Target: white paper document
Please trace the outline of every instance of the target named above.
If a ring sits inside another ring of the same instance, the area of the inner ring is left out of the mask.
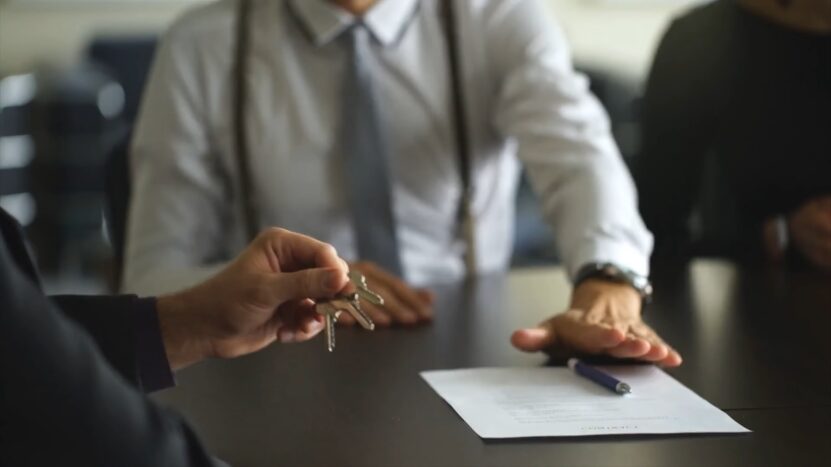
[[[632,386],[632,394],[621,396],[562,367],[460,369],[422,372],[421,375],[481,438],[506,438],[640,434],[714,433],[740,433],[749,431],[720,410],[656,367],[643,365],[598,367]]]

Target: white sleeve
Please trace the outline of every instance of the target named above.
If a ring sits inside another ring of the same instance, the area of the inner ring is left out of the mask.
[[[539,0],[500,0],[490,13],[486,24],[489,52],[500,83],[494,121],[496,129],[517,142],[519,157],[526,168],[535,191],[540,195],[545,216],[554,228],[556,244],[571,277],[588,262],[611,262],[644,275],[648,274],[652,237],[641,219],[637,206],[637,195],[632,178],[622,159],[612,137],[607,115],[589,90],[587,80],[573,70],[566,41]]]
[[[216,152],[211,147],[205,107],[205,71],[201,69],[197,41],[191,37],[176,34],[175,25],[160,44],[144,96],[131,147],[131,171],[133,187],[128,223],[123,282],[124,291],[143,295],[167,293],[195,284],[218,270],[224,257],[225,229],[229,198]]]

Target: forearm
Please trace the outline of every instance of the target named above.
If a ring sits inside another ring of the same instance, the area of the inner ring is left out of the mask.
[[[636,206],[636,194],[627,170],[616,153],[594,155],[574,156],[572,161],[537,169],[532,177],[536,179],[545,216],[554,231],[556,243],[571,277],[582,267],[592,262],[611,263],[644,276],[649,273],[649,257],[652,246],[652,236],[643,224]]]
[[[150,392],[172,386],[174,382],[164,348],[155,298],[142,299],[131,295],[122,296],[55,296],[51,298],[64,314],[90,334],[106,359],[124,378],[146,392]]]
[[[212,464],[190,429],[177,417],[161,409],[121,378],[101,355],[96,344],[83,329],[54,309],[47,299],[16,271],[11,269],[0,242],[0,373],[8,383],[1,386],[0,403],[0,465],[114,465],[127,466],[160,465],[203,466]]]
[[[499,18],[489,36],[495,57],[494,62],[501,79],[493,126],[517,142],[519,156],[541,201],[547,219],[554,229],[558,249],[572,277],[586,262],[611,262],[646,275],[652,239],[639,217],[633,183],[612,136],[608,116],[589,88],[588,80],[573,69],[565,40],[556,25],[547,20],[540,2],[514,2]]]
[[[198,306],[189,297],[198,291],[189,290],[184,292],[160,297],[157,302],[160,329],[167,358],[173,370],[179,370],[209,357],[210,349],[207,339],[202,339],[205,333],[201,330],[205,324],[199,317]]]

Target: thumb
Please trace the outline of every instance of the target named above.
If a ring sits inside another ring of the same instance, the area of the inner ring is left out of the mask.
[[[336,268],[313,268],[290,273],[277,273],[271,285],[276,298],[280,304],[291,300],[328,298],[333,296],[346,286],[348,278],[344,271]]]

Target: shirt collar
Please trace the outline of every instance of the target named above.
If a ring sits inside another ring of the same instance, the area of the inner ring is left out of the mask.
[[[289,0],[290,7],[316,46],[322,46],[330,42],[355,23],[356,18],[327,0]],[[363,22],[371,33],[382,45],[387,46],[395,43],[411,20],[420,0],[380,0],[363,16]]]

